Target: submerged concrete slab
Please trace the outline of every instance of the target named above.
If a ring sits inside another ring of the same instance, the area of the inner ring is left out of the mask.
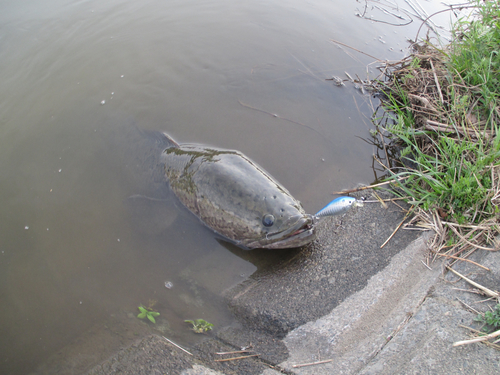
[[[257,357],[222,362],[219,360],[249,355],[253,353],[239,353],[219,355],[220,352],[231,352],[239,348],[225,342],[221,338],[214,336],[207,336],[207,339],[194,347],[189,349],[191,354],[185,352],[157,335],[150,335],[125,348],[86,373],[86,375],[134,375],[149,374],[202,375],[262,374],[267,375],[276,375],[282,372],[273,369],[265,358],[268,353],[258,350],[261,354]],[[255,351],[262,348],[257,341]]]
[[[162,374],[166,373],[173,374],[180,374],[189,369],[197,369],[199,365],[193,357],[176,348],[159,336],[151,335],[122,350],[101,364],[96,366],[86,374],[91,375],[106,375],[110,374],[131,375],[141,375]]]

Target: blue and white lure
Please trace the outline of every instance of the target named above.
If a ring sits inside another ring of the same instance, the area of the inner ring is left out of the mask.
[[[321,217],[337,215],[342,214],[348,211],[351,207],[356,206],[363,206],[362,202],[355,199],[355,198],[344,196],[337,198],[333,200],[327,205],[318,212],[316,213],[315,217]]]

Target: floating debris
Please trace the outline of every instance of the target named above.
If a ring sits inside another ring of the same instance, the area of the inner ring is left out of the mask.
[[[164,284],[167,289],[171,289],[173,287],[173,283],[169,281],[165,281],[165,282]]]
[[[343,81],[340,77],[336,76],[332,76],[332,78],[325,79],[328,80],[334,81],[332,82],[337,86],[345,86],[344,82]]]

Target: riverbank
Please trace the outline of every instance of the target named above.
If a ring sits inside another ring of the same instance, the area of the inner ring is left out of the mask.
[[[473,263],[478,271],[491,269],[469,258],[477,251],[498,251],[500,247],[500,59],[498,52],[500,41],[499,25],[500,9],[497,2],[476,2],[471,2],[472,11],[469,16],[459,20],[452,26],[452,41],[443,47],[429,37],[412,45],[412,53],[400,62],[383,64],[382,68],[384,79],[375,81],[372,86],[380,93],[384,114],[376,120],[378,134],[382,140],[386,156],[384,164],[377,159],[387,170],[395,192],[412,206],[411,212],[415,214],[412,222],[418,227],[430,229],[435,233],[429,246],[432,259],[445,258],[445,269],[455,273],[453,268],[461,262]],[[500,334],[500,320],[494,317],[483,330],[494,335]],[[493,315],[500,313],[498,293],[487,295],[496,302],[489,307]],[[486,316],[478,312],[477,319],[487,322]]]
[[[141,338],[103,361],[93,362],[73,348],[71,357],[62,354],[36,373],[86,373],[90,375],[113,374],[320,374],[422,373],[441,369],[449,373],[494,373],[500,371],[500,364],[495,349],[480,343],[454,347],[454,343],[468,338],[471,331],[461,325],[477,329],[481,327],[473,319],[478,315],[466,306],[482,309],[486,306],[476,303],[483,299],[468,283],[451,273],[443,277],[441,260],[427,266],[429,231],[396,230],[406,218],[397,201],[379,202],[371,191],[364,191],[365,206],[351,211],[341,217],[331,218],[320,223],[318,240],[310,247],[290,253],[288,259],[251,277],[248,281],[225,292],[225,299],[239,321],[230,327],[217,327],[199,344],[184,348],[189,354],[166,340],[168,334],[156,334]],[[463,262],[455,267],[458,272],[493,290],[500,284],[500,257],[498,252],[478,252],[470,259],[487,266],[492,271],[478,270],[475,265]],[[119,336],[127,333],[118,331],[110,334]],[[390,195],[377,193],[384,200]]]
[[[196,347],[186,348],[192,355],[187,354],[160,336],[153,335],[140,340],[89,371],[88,375],[157,373],[184,374],[363,374],[460,373],[497,373],[500,369],[499,358],[495,349],[482,343],[477,343],[455,347],[454,343],[467,338],[472,331],[464,327],[481,328],[474,321],[476,314],[470,307],[479,308],[482,297],[464,280],[451,273],[443,276],[442,261],[437,261],[429,268],[425,263],[431,231],[416,236],[414,231],[399,230],[384,247],[380,248],[405,216],[391,201],[385,209],[381,203],[367,203],[364,207],[322,224],[318,241],[312,249],[297,254],[271,270],[252,277],[249,281],[226,292],[226,300],[238,317],[239,324],[216,331]],[[455,267],[457,271],[492,289],[500,283],[500,254],[496,252],[477,252],[472,259],[489,267],[491,271],[479,270],[472,264],[463,262]],[[349,296],[338,295],[351,282],[353,287]],[[331,276],[350,271],[333,280]],[[380,261],[389,255],[389,262]],[[370,202],[374,196],[365,194]],[[359,258],[357,253],[363,253],[364,258]]]
[[[412,45],[412,53],[401,61],[386,63],[381,67],[383,79],[373,81],[371,86],[379,92],[384,111],[382,116],[375,119],[378,134],[384,143],[385,157],[385,168],[393,183],[394,190],[411,205],[416,224],[431,229],[436,233],[431,247],[436,257],[448,258],[467,257],[470,251],[490,246],[499,247],[500,188],[500,57],[497,52],[500,41],[499,23],[500,9],[497,2],[477,2],[470,16],[459,20],[453,25],[451,42],[445,46],[439,45],[437,40],[430,38]]]

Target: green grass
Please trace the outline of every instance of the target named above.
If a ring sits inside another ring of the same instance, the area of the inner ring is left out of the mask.
[[[486,119],[492,130],[499,124],[494,124],[494,118],[498,116],[498,106],[500,95],[500,13],[497,1],[486,2],[476,1],[477,9],[474,19],[464,19],[457,22],[454,26],[453,32],[454,40],[449,57],[449,68],[459,79],[459,81],[471,89],[479,101],[477,110],[482,117]]]
[[[407,113],[400,112],[395,125],[388,129],[392,134],[406,145],[400,152],[400,158],[406,165],[413,164],[413,168],[406,166],[405,170],[394,175],[396,178],[407,177],[401,187],[405,195],[411,197],[410,203],[419,206],[424,210],[433,209],[440,209],[455,219],[458,224],[473,223],[478,223],[498,213],[498,207],[492,204],[492,198],[496,192],[496,188],[493,184],[499,181],[492,181],[491,167],[498,164],[500,157],[500,138],[496,138],[488,145],[478,142],[471,142],[442,135],[434,138],[423,131],[416,131],[410,127],[413,115]]]
[[[460,224],[479,224],[499,216],[500,164],[500,139],[499,135],[500,113],[500,11],[497,2],[478,2],[474,18],[461,19],[453,27],[454,39],[448,47],[439,49],[427,42],[421,44],[419,56],[410,57],[394,69],[388,81],[379,83],[379,88],[384,94],[383,105],[390,120],[383,130],[389,133],[392,145],[399,147],[400,161],[406,168],[393,169],[392,178],[406,178],[399,186],[401,194],[409,197],[409,202],[425,210],[437,210],[442,218]],[[426,99],[427,106],[410,99],[416,96]],[[437,131],[429,126],[429,121],[442,127]],[[437,78],[440,84],[434,84]]]

